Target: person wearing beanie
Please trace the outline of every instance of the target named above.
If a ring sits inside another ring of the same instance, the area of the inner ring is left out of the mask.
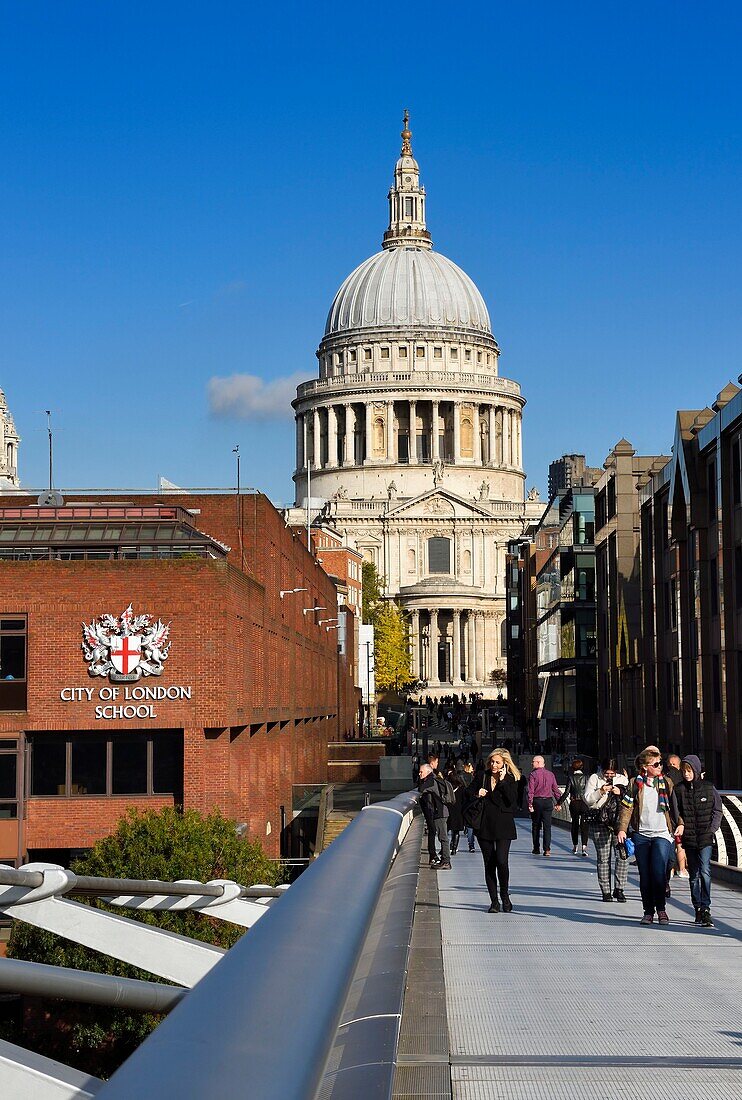
[[[675,792],[681,824],[676,830],[676,835],[680,835],[687,855],[691,897],[695,911],[695,923],[704,927],[713,927],[711,916],[711,877],[710,868],[713,840],[722,820],[722,803],[720,794],[709,780],[704,779],[702,763],[698,756],[690,754],[682,758],[681,767],[683,779],[675,788]]]

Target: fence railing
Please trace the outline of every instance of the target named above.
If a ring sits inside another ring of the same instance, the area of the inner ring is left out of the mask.
[[[716,850],[714,861],[723,866],[742,869],[742,792],[724,791],[721,794],[723,815],[721,825],[714,838]],[[554,816],[556,820],[568,823],[572,819],[566,803],[561,810],[555,810]]]

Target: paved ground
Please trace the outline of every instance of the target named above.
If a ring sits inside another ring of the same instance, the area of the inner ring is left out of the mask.
[[[673,898],[668,902],[669,928],[638,926],[641,911],[635,867],[631,868],[626,904],[605,904],[600,898],[593,859],[573,857],[567,832],[556,828],[551,859],[532,855],[528,821],[519,818],[519,836],[511,855],[511,896],[516,910],[511,914],[489,914],[480,854],[459,850],[451,872],[437,872],[451,1093],[455,1100],[510,1100],[632,1097],[636,1100],[741,1100],[742,1081],[742,893],[713,885],[715,931],[695,928],[687,881],[673,879]]]

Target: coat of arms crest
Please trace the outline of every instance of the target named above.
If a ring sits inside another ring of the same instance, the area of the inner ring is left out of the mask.
[[[106,613],[88,624],[82,623],[83,634],[82,649],[90,677],[107,676],[113,681],[133,682],[144,676],[161,676],[171,645],[169,638],[170,624],[164,624],[160,619],[153,623],[152,616],[146,614],[134,615],[131,603],[118,617]]]

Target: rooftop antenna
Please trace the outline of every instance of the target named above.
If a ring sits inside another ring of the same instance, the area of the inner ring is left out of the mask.
[[[49,492],[53,492],[53,435],[51,425],[51,410],[47,409],[45,411],[47,419],[47,426],[49,450]]]

